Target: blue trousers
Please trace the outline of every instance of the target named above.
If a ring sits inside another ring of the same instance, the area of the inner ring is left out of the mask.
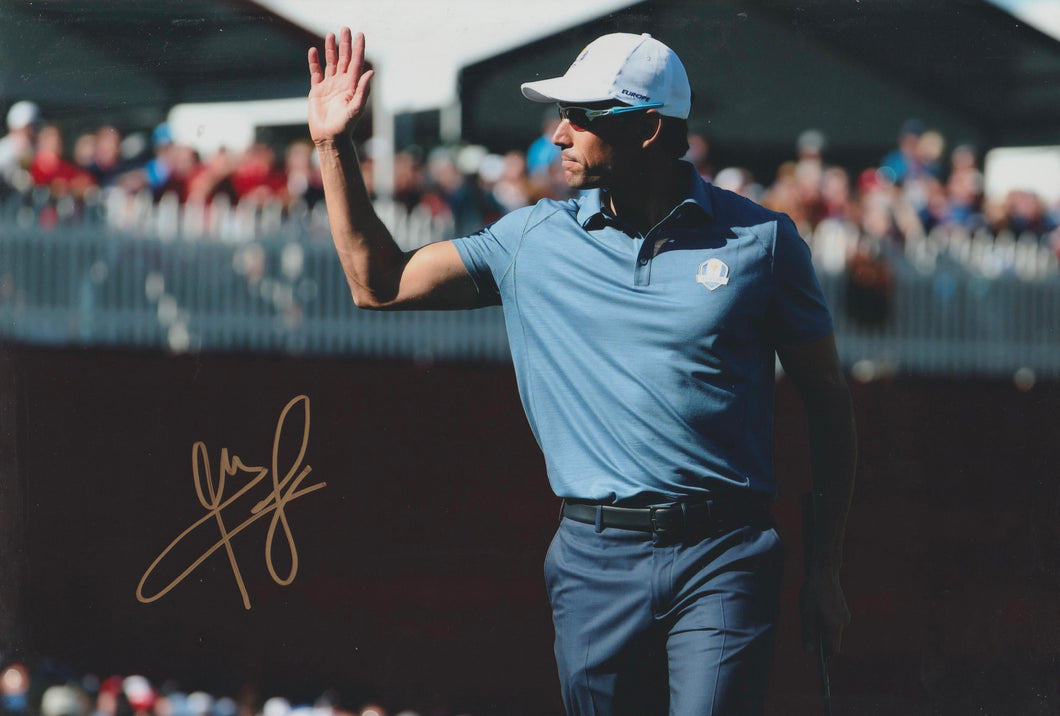
[[[556,633],[555,651],[564,703],[569,716],[747,716],[760,714],[772,658],[783,558],[779,537],[771,524],[747,526],[719,535],[688,534],[674,542],[648,533],[595,526],[563,518],[546,556],[545,573]]]

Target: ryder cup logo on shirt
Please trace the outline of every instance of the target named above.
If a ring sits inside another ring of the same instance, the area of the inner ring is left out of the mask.
[[[700,264],[696,277],[696,281],[712,291],[719,287],[727,284],[729,280],[729,267],[722,261],[716,258],[712,258]]]

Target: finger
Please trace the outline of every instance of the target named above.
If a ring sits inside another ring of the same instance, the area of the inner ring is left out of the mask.
[[[362,75],[358,82],[354,98],[357,105],[362,106],[365,104],[370,93],[370,84],[371,80],[374,75],[374,70],[369,70]]]
[[[365,43],[365,38],[362,32],[352,38],[352,44],[350,61],[350,65],[352,65],[351,72],[354,76],[359,78],[364,65]]]
[[[337,53],[335,37],[334,33],[328,33],[325,42],[325,60],[326,58],[325,76],[329,77],[334,75],[336,71],[337,61]]]
[[[308,51],[308,62],[311,81],[311,85],[315,86],[321,82],[323,78],[323,74],[319,62],[319,54],[316,47],[311,47]]]
[[[339,47],[339,56],[337,70],[337,74],[345,74],[349,68],[354,51],[351,47],[352,43],[351,31],[349,27],[343,27],[341,31]]]

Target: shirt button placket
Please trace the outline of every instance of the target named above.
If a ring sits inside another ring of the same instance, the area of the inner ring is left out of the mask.
[[[642,253],[637,259],[634,271],[634,285],[639,286],[649,285],[650,281],[651,262],[650,258]]]

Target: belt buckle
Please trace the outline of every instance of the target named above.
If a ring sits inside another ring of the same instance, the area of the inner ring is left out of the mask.
[[[686,512],[684,502],[677,505],[661,506],[654,506],[649,508],[649,522],[652,534],[664,534],[680,530],[685,526],[686,518]],[[680,524],[675,527],[672,521],[669,526],[661,525],[657,518],[657,513],[661,511],[680,511]]]

